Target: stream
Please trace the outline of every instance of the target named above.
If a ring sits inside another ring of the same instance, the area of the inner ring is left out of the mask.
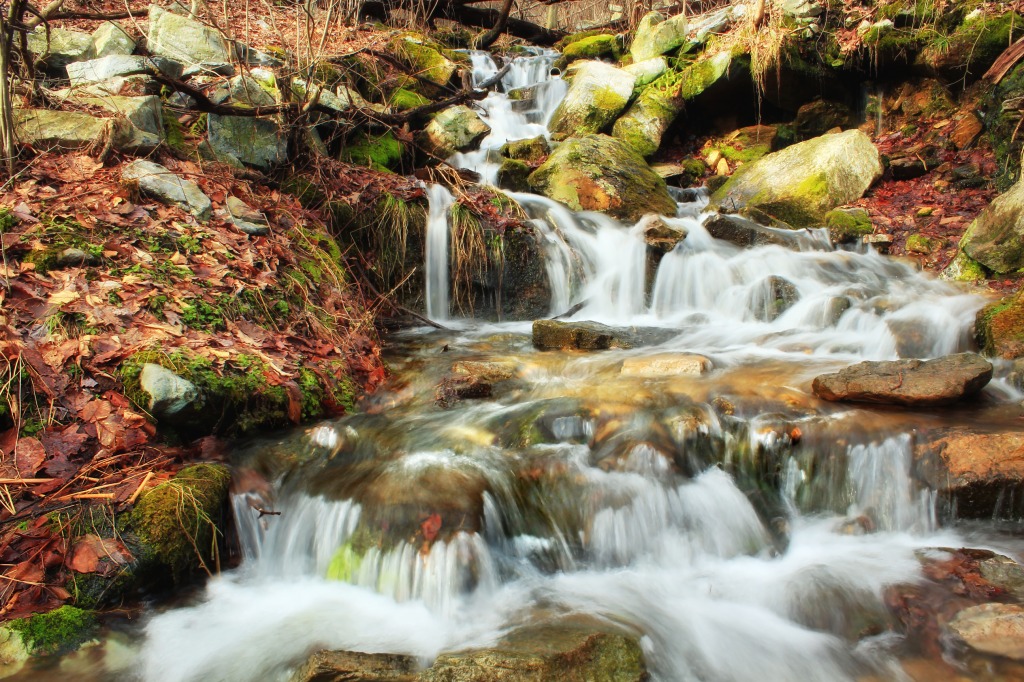
[[[927,658],[935,679],[964,679],[958,664],[905,642],[886,611],[886,588],[923,581],[922,559],[941,557],[948,547],[990,547],[1015,557],[1022,547],[1010,533],[1020,512],[1009,502],[1003,519],[968,523],[914,475],[914,448],[920,431],[947,426],[1006,429],[1019,421],[1022,396],[998,372],[979,399],[960,408],[922,411],[861,407],[821,402],[809,392],[812,377],[859,361],[938,356],[971,349],[970,326],[985,300],[872,251],[834,249],[824,231],[802,231],[789,244],[739,248],[708,234],[705,195],[688,193],[666,226],[687,236],[655,266],[648,261],[644,220],[632,227],[595,213],[575,213],[541,196],[515,193],[541,239],[552,293],[551,316],[575,309],[570,318],[650,332],[653,344],[632,349],[583,352],[535,350],[529,321],[496,323],[460,318],[448,308],[448,191],[432,186],[427,243],[427,314],[451,331],[418,328],[393,335],[386,351],[394,379],[357,414],[237,448],[233,458],[237,482],[233,502],[243,559],[240,567],[215,578],[192,601],[149,615],[119,663],[102,673],[153,682],[283,680],[315,649],[412,654],[425,666],[441,652],[491,645],[512,628],[550,615],[585,614],[637,634],[654,681],[908,680],[907,667]],[[480,104],[492,131],[479,150],[452,160],[495,183],[497,150],[506,141],[539,135],[566,86],[550,76],[553,52],[516,58],[503,90],[538,85],[534,108],[525,110],[497,91]],[[492,374],[493,395],[438,407],[434,389],[460,372]],[[700,355],[704,373],[678,372],[666,358]],[[498,71],[487,54],[472,54],[476,83]],[[794,302],[780,313],[773,292],[779,277],[791,284]],[[255,508],[279,511],[281,516],[260,516]]]

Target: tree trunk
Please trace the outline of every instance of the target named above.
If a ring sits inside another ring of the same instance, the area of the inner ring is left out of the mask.
[[[0,154],[3,158],[3,167],[6,179],[10,178],[14,175],[15,143],[15,137],[11,81],[12,74],[11,63],[11,53],[13,45],[14,33],[10,25],[9,18],[0,12]]]

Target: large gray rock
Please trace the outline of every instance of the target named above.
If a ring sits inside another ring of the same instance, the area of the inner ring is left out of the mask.
[[[176,61],[158,57],[154,58],[141,55],[125,55],[115,54],[85,61],[81,61],[70,64],[66,67],[71,86],[79,86],[103,82],[120,77],[158,73],[163,73],[172,78],[180,78],[182,74],[182,65]]]
[[[572,79],[568,92],[553,114],[548,127],[555,140],[573,136],[596,133],[612,122],[626,106],[632,95],[636,77],[629,72],[598,61],[576,61],[571,68]]]
[[[848,204],[860,198],[883,171],[879,153],[867,135],[859,130],[851,130],[842,133],[826,135],[794,145],[739,168],[729,180],[713,194],[709,205],[711,209],[733,211],[745,207],[751,207],[796,227],[821,226],[826,212],[838,206]]]
[[[149,395],[148,411],[159,419],[172,419],[186,411],[200,399],[200,393],[195,385],[171,371],[159,365],[151,363],[145,363],[139,376],[140,388]]]
[[[1000,656],[1024,662],[1024,607],[1015,604],[987,603],[961,610],[948,624],[949,631],[966,645],[978,652]]]
[[[622,67],[622,70],[634,76],[635,77],[634,88],[634,94],[638,94],[638,90],[652,82],[664,73],[668,68],[668,62],[663,56],[654,58],[631,64]]]
[[[563,203],[573,210],[590,210],[601,211],[618,218],[636,220],[648,213],[675,215],[677,205],[669,193],[664,180],[653,171],[635,150],[618,140],[604,135],[589,135],[577,138],[571,138],[562,143],[528,179],[531,190]]]
[[[65,95],[65,101],[69,101],[79,104],[100,108],[124,118],[139,130],[154,135],[161,141],[164,137],[161,102],[160,98],[156,96],[127,97],[110,95],[100,96],[79,93],[72,89]]]
[[[73,62],[92,58],[93,43],[91,34],[51,26],[48,34],[44,27],[40,27],[28,34],[27,39],[28,48],[35,58],[49,69],[58,70]]]
[[[120,24],[110,21],[105,21],[92,33],[92,55],[97,58],[113,55],[130,55],[135,51],[136,43]]]
[[[149,51],[153,54],[167,57],[194,67],[203,67],[217,70],[231,62],[232,52],[228,43],[218,30],[187,17],[169,12],[152,3],[149,14],[149,31],[147,45]]]
[[[991,364],[975,353],[962,353],[929,360],[906,360],[875,362],[869,361],[850,366],[836,373],[820,375],[812,383],[813,392],[824,400],[906,405],[911,406],[929,406],[949,404],[974,395],[981,391],[992,377],[993,369]]]
[[[210,97],[218,103],[228,103],[250,107],[266,107],[273,106],[278,103],[279,95],[275,76],[271,71],[257,67],[248,73],[233,77],[220,89]]]
[[[705,221],[704,227],[712,237],[731,243],[741,248],[769,245],[777,245],[799,250],[801,242],[797,234],[763,226],[753,221],[737,216],[721,214],[714,214]]]
[[[427,150],[441,158],[446,158],[456,153],[473,149],[487,135],[491,132],[491,128],[482,120],[477,112],[465,105],[456,105],[439,112],[425,127],[421,141]]]
[[[276,121],[264,118],[232,116],[223,116],[211,114],[208,117],[208,139],[210,147],[217,157],[229,163],[239,163],[252,166],[262,171],[266,171],[287,161],[287,139]]]
[[[732,62],[730,53],[726,51],[715,56],[695,63],[681,70],[669,70],[655,79],[642,90],[638,98],[614,124],[613,135],[630,145],[645,156],[651,156],[659,148],[664,134],[682,110],[686,101],[698,96],[726,75]]]
[[[635,62],[640,62],[663,55],[681,46],[687,40],[687,20],[685,14],[681,14],[668,18],[658,12],[654,11],[647,14],[642,18],[636,29],[633,41],[630,47],[630,54]]]
[[[1011,273],[1024,268],[1024,181],[1018,181],[1005,193],[996,198],[977,218],[969,227],[964,234],[960,244],[961,249],[972,259],[999,274]]]
[[[213,204],[194,182],[180,178],[162,165],[146,160],[139,159],[128,164],[122,169],[122,180],[131,183],[137,183],[139,189],[142,193],[159,201],[177,206],[188,211],[201,221],[209,220]]]
[[[15,135],[18,142],[29,145],[38,150],[52,149],[73,150],[88,148],[98,143],[104,135],[108,124],[104,119],[86,113],[38,109],[14,109]]]

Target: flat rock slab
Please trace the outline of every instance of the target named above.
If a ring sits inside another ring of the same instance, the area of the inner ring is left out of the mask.
[[[825,400],[918,406],[928,406],[949,404],[974,395],[981,391],[990,380],[993,372],[993,365],[974,353],[961,353],[926,361],[918,360],[907,360],[876,362],[863,362],[846,368],[836,373],[820,375],[813,380],[812,389],[815,395]]]
[[[137,183],[140,191],[144,194],[165,203],[175,205],[190,212],[200,221],[208,220],[212,212],[212,202],[200,189],[196,183],[179,177],[160,164],[140,159],[126,165],[122,171],[122,180]]]
[[[533,345],[540,350],[567,349],[586,350],[625,349],[662,343],[676,336],[676,331],[659,328],[641,328],[637,327],[619,328],[589,321],[575,322],[565,322],[554,320],[538,320],[533,323]]]
[[[948,625],[949,630],[972,649],[984,653],[1002,656],[1024,662],[1024,607],[1012,604],[989,603],[961,610]]]
[[[980,432],[954,428],[936,434],[920,434],[915,449],[915,467],[918,477],[943,497],[955,501],[958,516],[962,518],[989,518],[1024,489],[1024,431]]]
[[[643,378],[658,378],[676,375],[701,375],[712,369],[712,362],[705,356],[694,354],[667,353],[626,359],[619,373],[623,376]]]
[[[325,651],[315,652],[300,669],[295,672],[291,678],[291,682],[339,682],[345,680],[357,680],[365,682],[414,682],[417,678],[417,664],[415,659],[409,656],[386,654],[373,654],[344,651]]]

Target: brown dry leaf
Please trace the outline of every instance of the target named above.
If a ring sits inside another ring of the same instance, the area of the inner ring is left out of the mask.
[[[4,573],[7,578],[26,583],[38,583],[44,578],[44,570],[39,564],[31,560],[26,560],[16,564]]]
[[[98,570],[100,562],[100,556],[92,543],[88,541],[88,538],[98,538],[95,535],[87,536],[75,544],[70,555],[68,562],[68,567],[80,573],[92,573]]]
[[[87,422],[97,422],[105,419],[111,415],[112,411],[112,406],[110,402],[104,400],[96,399],[86,404],[82,410],[80,415],[83,420]]]
[[[285,383],[289,400],[288,407],[288,418],[295,424],[301,423],[302,414],[302,395],[301,390],[295,381],[289,381]]]
[[[15,461],[19,474],[23,477],[30,478],[40,469],[45,459],[45,449],[40,441],[33,437],[25,437],[19,439],[15,452]]]

